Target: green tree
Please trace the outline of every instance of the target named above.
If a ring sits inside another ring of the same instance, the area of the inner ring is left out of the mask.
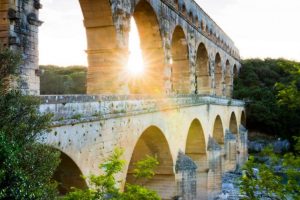
[[[86,82],[87,68],[85,67],[79,66],[61,67],[49,65],[45,66],[40,66],[40,68],[43,72],[40,79],[41,79],[41,94],[85,94],[86,92]]]
[[[98,167],[103,170],[103,174],[98,176],[92,175],[88,177],[90,188],[82,190],[78,189],[74,189],[74,191],[69,193],[64,199],[67,200],[102,200],[106,199],[119,200],[130,200],[134,199],[145,200],[156,200],[160,199],[158,195],[154,192],[140,185],[134,184],[126,184],[124,192],[121,192],[117,186],[117,185],[121,183],[116,180],[115,176],[122,171],[125,161],[120,159],[123,153],[123,150],[117,148],[107,160],[102,164]],[[139,161],[135,164],[136,168],[134,171],[134,176],[137,180],[140,179],[151,179],[154,175],[154,170],[157,166],[159,164],[156,158],[148,156],[143,160]]]
[[[246,196],[242,199],[249,199],[253,200],[260,199],[275,199],[281,200],[290,199],[299,200],[300,194],[300,159],[299,155],[300,151],[300,138],[296,138],[296,144],[295,146],[296,152],[292,153],[287,153],[282,157],[273,153],[273,149],[269,147],[263,151],[261,156],[270,158],[268,164],[255,159],[252,155],[247,162],[244,167],[244,171],[243,175],[240,180],[240,189],[242,194]],[[274,168],[279,165],[282,165],[283,169],[282,173],[278,173]]]
[[[19,91],[11,90],[7,90],[7,84],[2,79],[12,75],[17,75],[19,62],[14,59],[15,54],[9,50],[0,51],[0,71],[4,73],[1,74],[0,87],[1,94],[0,99],[0,172],[0,199],[42,199],[40,200],[55,199],[57,195],[56,182],[51,178],[54,172],[59,163],[59,152],[55,151],[50,147],[37,143],[37,139],[41,139],[41,134],[49,129],[51,115],[43,115],[38,112],[39,102],[37,98],[22,95]]]
[[[300,63],[282,59],[268,59],[264,60],[256,59],[242,60],[242,67],[238,78],[236,78],[234,86],[234,98],[242,99],[246,100],[247,118],[247,127],[248,129],[262,132],[290,139],[291,140],[293,136],[299,136],[300,132],[300,109],[299,102],[300,77],[299,75]]]

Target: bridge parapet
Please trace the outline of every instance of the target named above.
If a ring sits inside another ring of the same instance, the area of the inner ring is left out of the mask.
[[[97,96],[83,95],[59,96],[52,95],[50,96],[40,96],[42,103],[39,110],[43,113],[53,113],[53,125],[69,124],[90,121],[95,121],[101,119],[108,119],[112,118],[142,114],[167,110],[177,109],[183,107],[189,107],[203,105],[210,105],[237,106],[244,107],[244,102],[239,100],[229,99],[212,96],[190,95],[175,95],[166,97],[137,95],[124,96],[120,95],[112,95],[108,96],[104,95],[95,95]]]

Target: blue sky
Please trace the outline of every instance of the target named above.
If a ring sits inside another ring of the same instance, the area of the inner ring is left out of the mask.
[[[282,57],[295,60],[300,61],[300,0],[196,0],[199,4],[219,25],[233,40],[239,49],[242,58],[250,58],[257,57],[261,58],[270,57],[275,58]],[[40,12],[40,19],[45,22],[40,29],[40,64],[53,64],[65,66],[74,64],[87,65],[85,50],[86,49],[85,32],[82,21],[82,16],[78,0],[42,0],[43,8]]]

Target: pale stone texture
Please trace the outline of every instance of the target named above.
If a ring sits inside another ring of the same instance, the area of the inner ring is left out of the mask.
[[[124,158],[127,164],[118,177],[122,182],[120,187],[124,187],[125,181],[129,183],[135,182],[131,172],[135,162],[147,155],[157,156],[160,163],[153,179],[144,183],[148,187],[158,192],[163,199],[212,199],[221,191],[221,176],[225,172],[243,164],[247,159],[247,136],[244,102],[231,99],[233,84],[233,77],[237,75],[241,65],[238,51],[233,42],[211,18],[192,0],[175,1],[171,0],[80,0],[86,30],[88,63],[87,94],[100,94],[93,96],[41,96],[43,103],[40,107],[41,113],[54,113],[52,132],[44,134],[41,140],[64,153],[68,160],[66,166],[61,166],[60,170],[70,172],[70,165],[73,165],[71,173],[80,172],[84,175],[99,173],[98,165],[111,154],[115,147],[125,148]],[[24,60],[20,68],[20,87],[24,94],[39,95],[38,40],[38,28],[42,23],[37,16],[41,5],[39,0],[3,0],[0,4],[0,14],[3,19],[0,23],[0,37],[1,45],[21,52]],[[126,76],[125,68],[128,58],[128,37],[131,16],[135,18],[141,40],[141,47],[146,70],[143,77],[135,83]],[[78,178],[80,174],[74,174],[67,184],[73,181],[82,186],[87,185]],[[180,163],[175,171],[175,163]],[[226,130],[233,132],[225,135]]]
[[[199,5],[192,0],[175,1],[171,0],[152,0],[148,1],[118,0],[105,1],[91,0],[79,0],[84,18],[84,25],[86,29],[88,64],[87,90],[88,94],[197,94],[215,94],[230,97],[232,92],[233,78],[240,68],[239,53],[233,42],[213,20],[203,11]],[[20,50],[23,56],[23,63],[20,70],[20,85],[23,92],[29,94],[39,94],[38,40],[38,28],[42,23],[38,17],[39,9],[43,7],[38,0],[15,1],[9,0],[2,0],[0,13],[3,18],[0,25],[0,39],[2,45],[16,50]],[[130,20],[133,16],[137,24],[141,40],[141,47],[147,72],[137,86],[133,87],[131,81],[124,78],[125,68],[128,58],[128,37],[130,29]],[[175,45],[172,40],[176,34],[180,29],[183,34],[178,38],[183,45]],[[217,54],[220,58],[218,65],[215,64]]]
[[[241,122],[241,117],[244,110],[244,102],[232,99],[228,106],[229,99],[194,95],[178,95],[161,98],[148,96],[42,96],[43,103],[40,108],[41,113],[54,113],[53,128],[52,132],[44,135],[46,143],[62,151],[74,161],[84,175],[99,172],[98,166],[104,159],[108,157],[115,147],[121,147],[125,149],[124,159],[126,160],[126,165],[119,179],[129,182],[133,181],[131,177],[132,163],[148,154],[157,156],[161,164],[157,170],[157,174],[152,181],[145,183],[148,187],[157,191],[165,200],[177,196],[185,196],[189,199],[210,199],[214,198],[221,190],[221,176],[226,170],[224,156],[229,157],[228,152],[224,150],[224,145],[220,145],[213,141],[215,119],[219,116],[221,120],[223,129],[222,134],[225,139],[225,130],[229,128],[232,119],[230,115],[235,114],[237,127]],[[187,153],[191,160],[197,168],[185,171],[181,168],[176,173],[175,166],[179,152]],[[203,138],[198,142],[194,140],[188,140],[191,134],[196,134],[195,137]],[[239,157],[240,163],[245,160],[246,153],[240,153]],[[236,144],[239,148],[244,150],[244,144]],[[198,144],[198,149],[204,149],[204,153],[193,147]],[[184,191],[193,191],[193,194],[185,194]],[[201,125],[193,125],[195,120]],[[203,127],[200,132],[198,127]],[[185,188],[176,187],[180,185]]]

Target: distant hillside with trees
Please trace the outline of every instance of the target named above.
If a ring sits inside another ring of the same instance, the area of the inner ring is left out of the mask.
[[[40,78],[41,82],[41,93],[42,95],[49,94],[85,94],[86,92],[86,78],[87,68],[83,66],[78,66],[62,67],[51,65],[48,65],[44,66],[40,66],[42,73]]]
[[[300,63],[298,62],[281,59],[268,59],[264,60],[256,59],[250,59],[242,61],[243,66],[240,71],[239,75],[234,84],[234,98],[243,99],[247,102],[247,128],[254,131],[258,131],[269,134],[291,139],[292,136],[300,136],[300,75]]]

